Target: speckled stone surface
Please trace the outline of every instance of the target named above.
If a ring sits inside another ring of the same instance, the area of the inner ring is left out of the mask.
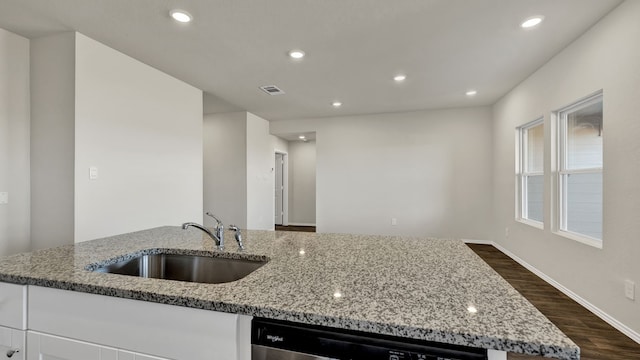
[[[228,243],[224,253],[214,249],[213,241],[197,229],[182,230],[178,227],[162,227],[153,229],[66,246],[0,258],[0,281],[50,287],[140,300],[355,330],[563,359],[579,359],[579,348],[493,270],[460,241],[420,238],[258,231],[244,231],[246,251],[239,253],[230,232],[226,235]],[[202,284],[136,277],[88,271],[98,265],[131,257],[143,252],[210,254],[216,256],[269,259],[268,263],[241,280],[222,284]],[[478,310],[475,314],[467,310],[471,305]]]

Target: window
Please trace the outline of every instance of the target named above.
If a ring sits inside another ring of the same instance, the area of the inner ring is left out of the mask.
[[[558,207],[558,229],[560,233],[565,232],[571,237],[579,241],[598,247],[602,247],[603,176],[603,97],[600,93],[559,111],[557,115],[558,123],[558,189],[557,193]]]
[[[518,197],[517,218],[536,226],[543,227],[543,222],[544,172],[543,168],[544,160],[544,129],[543,120],[542,118],[518,128],[518,172],[517,170]]]

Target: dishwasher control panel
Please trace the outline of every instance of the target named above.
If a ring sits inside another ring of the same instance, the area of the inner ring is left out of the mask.
[[[351,360],[361,359],[372,360],[487,360],[487,350],[483,349],[394,337],[334,328],[322,327],[290,322],[254,318],[252,325],[252,344],[254,348],[252,359],[257,360],[280,358],[263,354],[274,348],[278,353],[289,352],[287,358],[316,360],[320,359],[324,360],[328,359]]]

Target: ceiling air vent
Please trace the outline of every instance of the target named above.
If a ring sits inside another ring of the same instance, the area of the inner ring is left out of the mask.
[[[279,95],[284,94],[286,93],[277,87],[278,86],[272,85],[268,85],[266,86],[261,86],[260,89],[267,93],[271,95]]]

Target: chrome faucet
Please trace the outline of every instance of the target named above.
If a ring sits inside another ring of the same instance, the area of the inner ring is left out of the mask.
[[[229,228],[231,230],[235,232],[235,240],[237,241],[239,249],[242,251],[245,250],[242,240],[242,236],[241,231],[238,227],[234,225],[230,225]]]
[[[182,224],[182,229],[186,229],[190,227],[194,227],[201,230],[207,234],[215,241],[216,245],[219,250],[224,250],[224,225],[219,219],[209,212],[206,212],[206,215],[212,217],[216,222],[213,232],[202,225],[193,222],[189,222]],[[229,229],[235,232],[235,239],[237,242],[240,250],[244,250],[244,246],[242,240],[242,236],[241,231],[238,227],[234,225],[230,225]]]
[[[214,233],[216,236],[220,241],[219,247],[222,249],[224,246],[224,226],[222,222],[215,216],[209,212],[206,212],[206,215],[212,218],[216,221],[216,224],[214,228]]]
[[[211,217],[216,221],[215,232],[216,236],[220,239],[224,246],[224,226],[222,222],[215,216],[209,212],[206,212],[206,215]],[[235,239],[238,244],[239,250],[244,250],[244,246],[242,240],[242,236],[240,228],[234,225],[229,225],[229,229],[235,232]]]
[[[219,250],[223,250],[224,248],[224,240],[216,234],[213,233],[208,229],[202,225],[192,222],[182,223],[182,229],[185,230],[190,227],[194,227],[204,232],[212,238],[215,242]]]
[[[197,223],[187,222],[189,223],[186,223],[182,224],[182,230],[186,230],[190,227],[195,227],[193,228],[199,229],[203,231],[208,235],[216,242],[216,246],[221,250],[224,250],[224,238],[220,238],[210,230],[203,226]]]

